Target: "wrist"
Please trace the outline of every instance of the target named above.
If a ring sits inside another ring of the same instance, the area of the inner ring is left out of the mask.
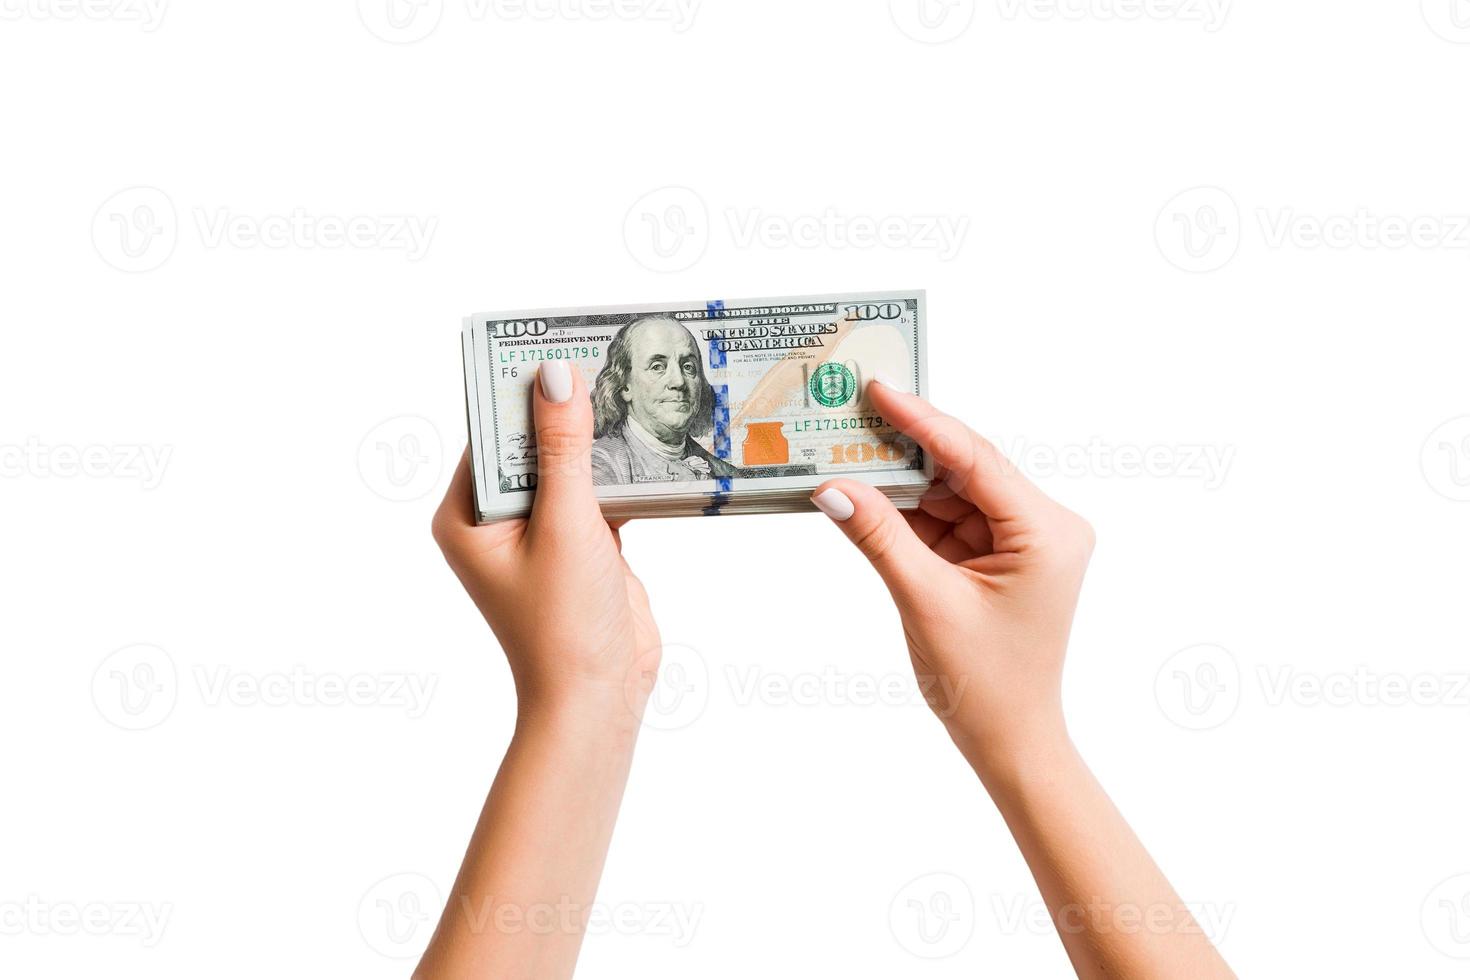
[[[951,738],[979,777],[991,789],[1021,784],[1032,777],[1049,773],[1078,756],[1061,715],[1058,711],[1054,717],[1033,719],[1026,724],[1010,723],[987,731],[955,725],[948,728]]]
[[[597,686],[586,685],[573,688],[519,694],[515,737],[549,737],[555,739],[595,741],[610,748],[625,745],[630,749],[640,727],[640,720],[634,704],[619,685]]]

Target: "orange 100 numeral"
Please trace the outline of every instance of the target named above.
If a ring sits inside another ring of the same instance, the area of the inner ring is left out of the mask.
[[[869,463],[876,459],[893,462],[900,461],[904,456],[904,449],[895,443],[881,442],[874,443],[868,442],[851,442],[843,444],[838,444],[831,447],[832,454],[831,463],[835,465],[847,463]]]

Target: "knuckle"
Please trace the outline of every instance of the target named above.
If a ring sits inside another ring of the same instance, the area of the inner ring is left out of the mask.
[[[591,446],[586,434],[576,427],[565,423],[558,422],[542,426],[536,434],[538,457],[548,457],[563,459],[576,456]]]
[[[1094,526],[1087,520],[1079,516],[1077,519],[1079,523],[1079,533],[1085,552],[1089,555],[1094,551],[1097,541],[1097,535]]]
[[[447,515],[445,510],[442,506],[435,513],[430,526],[430,532],[433,539],[442,551],[448,554],[456,547],[458,539],[458,530],[452,518]]]
[[[1069,559],[1078,560],[1084,563],[1091,557],[1096,544],[1096,532],[1091,523],[1083,517],[1058,504],[1053,533],[1057,546],[1058,553]]]
[[[977,470],[984,476],[996,479],[1012,480],[1023,475],[1021,471],[1008,455],[999,448],[996,444],[986,437],[977,433],[972,433],[972,440],[977,461]]]
[[[897,536],[897,531],[892,521],[879,520],[870,527],[858,533],[854,538],[854,543],[862,554],[870,561],[879,561],[892,553]]]
[[[936,455],[942,456],[950,461],[950,465],[957,468],[967,467],[974,446],[972,435],[968,428],[957,420],[947,416],[936,416],[925,421],[925,428]]]

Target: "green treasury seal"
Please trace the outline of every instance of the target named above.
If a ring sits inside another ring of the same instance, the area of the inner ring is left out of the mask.
[[[821,405],[828,407],[837,407],[847,404],[853,397],[856,391],[856,383],[853,373],[844,365],[834,362],[828,362],[819,366],[810,378],[809,388],[812,395]]]

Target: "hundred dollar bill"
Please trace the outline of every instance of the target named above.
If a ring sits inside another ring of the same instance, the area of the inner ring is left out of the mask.
[[[462,336],[477,515],[484,522],[528,513],[536,489],[537,461],[531,387],[543,361],[562,360],[583,374],[594,408],[593,479],[601,507],[609,518],[779,512],[810,509],[809,494],[822,481],[838,475],[868,482],[904,506],[914,506],[933,473],[921,450],[878,415],[866,397],[866,382],[878,371],[917,394],[925,395],[925,298],[922,290],[797,297],[721,300],[485,313],[466,318]]]

